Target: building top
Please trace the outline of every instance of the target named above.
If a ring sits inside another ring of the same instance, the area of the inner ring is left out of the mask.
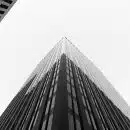
[[[126,116],[130,115],[130,111],[129,107],[122,97],[119,94],[112,85],[105,77],[101,71],[85,56],[80,52],[78,48],[73,45],[70,40],[69,40],[65,37],[63,37],[52,49],[36,67],[32,73],[23,86],[35,75],[36,75],[36,77],[34,81],[32,82],[34,82],[31,86],[27,93],[31,91],[33,87],[35,87],[37,83],[38,82],[39,82],[48,71],[61,56],[63,53],[71,60],[87,75],[106,95],[110,100],[112,100],[115,105],[122,110],[122,111]]]

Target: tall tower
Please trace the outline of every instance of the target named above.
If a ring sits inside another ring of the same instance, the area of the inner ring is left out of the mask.
[[[92,62],[83,55],[67,38],[62,38],[47,55],[37,66],[32,73],[18,93],[11,102],[3,113],[0,118],[0,130],[130,130],[130,121],[128,117],[128,106],[119,94],[115,90],[112,86],[106,79],[103,75],[92,63]]]
[[[1,21],[12,7],[15,3],[17,0],[0,0],[0,23]]]

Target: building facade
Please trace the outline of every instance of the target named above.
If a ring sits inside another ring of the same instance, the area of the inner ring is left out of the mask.
[[[32,73],[18,93],[11,102],[3,113],[0,118],[0,130],[130,130],[130,121],[127,115],[127,111],[126,111],[128,107],[124,100],[120,96],[102,74],[76,47],[66,38],[62,38],[47,55],[37,66]]]
[[[0,0],[0,23],[5,16],[15,3],[17,0]]]

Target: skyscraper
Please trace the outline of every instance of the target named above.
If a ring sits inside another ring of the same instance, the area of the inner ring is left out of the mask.
[[[92,62],[83,55],[67,38],[62,38],[47,55],[37,66],[32,73],[18,93],[11,102],[3,113],[0,118],[0,129],[3,130],[130,130],[130,121],[128,117],[128,107],[125,102],[103,75],[92,63]]]
[[[15,3],[17,0],[0,0],[0,21],[1,21],[12,7]]]

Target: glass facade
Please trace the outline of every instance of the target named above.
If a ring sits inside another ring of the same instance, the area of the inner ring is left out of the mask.
[[[0,130],[12,130],[16,129],[21,130],[88,130],[130,130],[130,120],[126,115],[118,106],[112,99],[113,99],[106,91],[96,84],[95,80],[92,80],[90,74],[91,72],[85,71],[85,61],[80,61],[83,59],[80,54],[79,56],[77,55],[79,52],[76,51],[76,47],[72,47],[74,46],[65,38],[56,44],[56,45],[38,65],[34,70],[23,86],[18,93],[11,102],[3,113],[0,118]]]

